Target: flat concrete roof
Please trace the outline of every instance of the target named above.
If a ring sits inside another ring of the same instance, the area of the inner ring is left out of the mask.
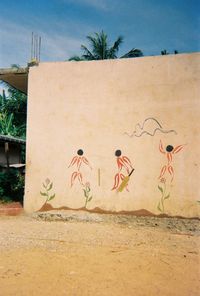
[[[14,68],[0,68],[0,80],[1,80],[7,83],[18,90],[19,90],[24,93],[27,94],[28,76],[28,67],[24,68],[18,68],[12,67]]]

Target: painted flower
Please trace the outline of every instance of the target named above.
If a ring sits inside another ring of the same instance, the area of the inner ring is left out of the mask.
[[[166,179],[165,178],[161,178],[160,181],[160,182],[165,184],[166,183]]]
[[[88,182],[86,182],[85,185],[86,188],[90,188],[90,183]]]
[[[50,182],[50,181],[48,177],[45,181],[46,183],[47,186]]]

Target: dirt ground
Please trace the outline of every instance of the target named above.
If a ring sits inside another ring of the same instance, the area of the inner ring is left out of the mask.
[[[0,296],[47,296],[80,296],[88,296],[92,295],[99,296],[159,296],[194,296],[200,295],[200,261],[199,248],[200,244],[199,229],[199,220],[155,218],[121,217],[82,213],[76,214],[70,213],[65,216],[54,213],[27,216],[23,215],[15,217],[0,216]]]

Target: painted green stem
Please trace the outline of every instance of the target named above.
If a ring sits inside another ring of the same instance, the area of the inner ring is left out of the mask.
[[[161,210],[162,214],[165,210],[164,204],[165,200],[169,198],[170,197],[170,193],[169,192],[166,196],[166,192],[167,188],[166,183],[162,183],[164,184],[163,187],[162,187],[158,185],[158,189],[160,190],[161,194],[161,198],[159,202],[157,207],[160,212]]]
[[[92,199],[92,194],[90,197],[90,192],[91,190],[89,186],[86,186],[84,190],[83,188],[85,199],[85,203],[84,207],[86,208],[89,201],[90,202]]]
[[[46,197],[45,205],[48,201],[49,201],[53,199],[55,197],[55,193],[51,195],[50,191],[51,191],[53,186],[53,182],[49,182],[51,181],[48,179],[44,182],[46,183],[43,183],[43,187],[45,190],[45,192],[40,192],[41,195]]]

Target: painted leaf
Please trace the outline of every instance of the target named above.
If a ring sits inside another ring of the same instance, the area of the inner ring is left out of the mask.
[[[90,196],[90,199],[89,197],[88,202],[92,200],[92,196]]]
[[[51,196],[50,197],[48,200],[48,201],[52,200],[55,196],[55,194],[54,194]]]
[[[84,195],[87,199],[87,193],[85,189],[83,189],[84,193]]]
[[[170,196],[170,194],[168,194],[168,195],[164,197],[164,200],[169,198]]]
[[[158,185],[158,189],[163,193],[163,188],[162,187]]]
[[[43,186],[46,190],[46,186],[43,182]]]
[[[53,186],[53,182],[51,182],[49,186],[49,188],[47,188],[47,191],[50,191],[51,190]]]
[[[48,196],[47,193],[40,192],[41,195],[44,196]]]
[[[88,187],[86,187],[86,191],[89,193],[91,189]]]

